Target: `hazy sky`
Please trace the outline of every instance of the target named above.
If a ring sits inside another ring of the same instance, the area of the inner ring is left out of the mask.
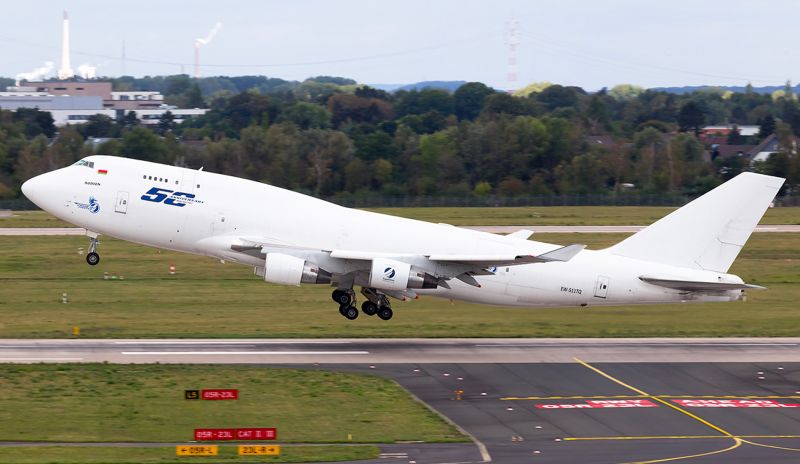
[[[499,88],[507,88],[508,56],[505,25],[512,19],[519,21],[518,86],[534,81],[547,81],[594,90],[624,82],[647,86],[702,84],[735,85],[780,85],[788,79],[799,82],[800,1],[788,0],[505,0],[483,1],[458,0],[348,1],[333,0],[251,1],[229,0],[180,0],[162,1],[66,0],[35,3],[3,2],[0,37],[0,76],[12,77],[52,61],[59,67],[62,8],[70,14],[73,69],[84,63],[98,66],[98,74],[114,76],[122,74],[122,41],[126,44],[125,72],[136,76],[193,73],[194,39],[205,37],[218,21],[223,27],[212,41],[200,49],[200,76],[257,74],[297,80],[317,75],[346,76],[365,83],[408,83],[425,80],[457,80],[480,81]]]

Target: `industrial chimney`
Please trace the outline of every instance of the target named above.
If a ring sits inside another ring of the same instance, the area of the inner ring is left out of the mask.
[[[65,80],[74,77],[74,73],[71,67],[70,62],[69,39],[69,21],[66,9],[63,13],[62,47],[62,51],[61,66],[58,72],[58,78],[61,80]]]

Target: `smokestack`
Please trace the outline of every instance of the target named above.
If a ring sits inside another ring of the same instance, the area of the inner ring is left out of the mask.
[[[58,72],[58,78],[61,80],[65,80],[73,77],[74,73],[70,65],[69,28],[69,22],[67,10],[64,10],[63,15],[62,44],[62,51],[61,66]]]

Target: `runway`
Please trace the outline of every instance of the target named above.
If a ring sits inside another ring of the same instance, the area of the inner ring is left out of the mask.
[[[625,226],[547,226],[525,225],[514,225],[510,226],[460,226],[469,229],[492,233],[506,234],[524,229],[531,230],[535,233],[634,233],[646,227],[641,225]],[[82,228],[0,228],[0,236],[82,236],[86,234],[86,230]],[[757,226],[754,232],[761,233],[800,233],[800,225],[783,224],[781,225],[765,225]]]
[[[167,339],[161,340],[75,339],[0,339],[0,362],[101,362],[124,363],[199,363],[332,364],[463,363],[572,363],[576,357],[590,362],[654,363],[667,362],[800,362],[800,338],[725,338],[635,339],[323,339],[291,340],[271,339],[201,340]]]
[[[427,339],[245,340],[0,340],[0,362],[157,362],[166,363],[247,364],[257,369],[265,365],[364,373],[389,377],[472,436],[476,445],[399,444],[381,447],[383,458],[368,462],[465,463],[489,462],[596,463],[687,461],[694,463],[792,462],[800,451],[800,338],[732,338],[724,339]]]

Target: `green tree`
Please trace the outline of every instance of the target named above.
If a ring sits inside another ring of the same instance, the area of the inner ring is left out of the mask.
[[[32,138],[42,134],[51,139],[55,134],[56,130],[52,116],[49,111],[43,111],[33,108],[20,108],[13,112],[12,120],[24,124],[24,132],[27,137]]]
[[[125,157],[155,162],[162,162],[166,161],[166,155],[165,148],[161,139],[149,129],[137,126],[130,130],[125,132],[122,137],[122,143],[120,147],[120,155]]]
[[[512,95],[519,97],[527,97],[532,94],[536,93],[540,93],[547,88],[553,85],[551,82],[543,81],[541,82],[533,82],[522,88],[514,91]]]
[[[758,136],[761,138],[765,138],[771,135],[775,132],[776,124],[775,118],[771,115],[766,115],[759,123],[759,132]]]
[[[319,105],[301,101],[294,104],[285,109],[282,113],[278,121],[286,121],[294,123],[300,128],[304,130],[309,129],[325,129],[330,127],[331,123],[331,113],[325,108]]]
[[[689,101],[681,107],[677,117],[680,130],[684,132],[692,129],[697,135],[705,123],[706,117],[701,107],[693,101]]]
[[[374,98],[364,98],[353,95],[345,94],[337,94],[329,98],[327,105],[328,109],[332,115],[332,121],[334,126],[338,126],[345,122],[365,123],[369,123],[373,124],[390,119],[394,113],[390,103],[380,99]]]
[[[87,123],[80,125],[78,129],[83,135],[84,137],[101,138],[110,138],[119,137],[120,132],[120,128],[111,117],[103,114],[97,114],[89,117]]]
[[[395,92],[395,110],[399,117],[412,114],[420,115],[427,112],[434,111],[446,116],[454,113],[454,100],[452,95],[444,90],[427,88],[422,90],[402,91]]]
[[[318,196],[322,194],[332,194],[337,188],[341,188],[341,170],[334,172],[332,167],[341,166],[350,158],[352,151],[352,144],[349,138],[343,133],[338,131],[312,129],[303,132],[303,138],[302,149],[308,164],[308,170],[314,194]]]
[[[493,89],[479,82],[469,82],[461,86],[455,91],[453,95],[455,114],[459,119],[464,119],[473,120],[479,115],[483,107],[485,99],[496,92]]]
[[[184,103],[185,107],[190,108],[207,108],[201,91],[199,85],[195,80],[191,85],[184,95]]]
[[[608,91],[608,95],[616,100],[621,101],[628,101],[633,100],[637,98],[646,91],[644,88],[635,85],[629,84],[620,84],[613,87]]]
[[[172,132],[175,127],[175,118],[173,113],[169,110],[161,114],[156,129],[159,134],[164,135],[168,133]]]

